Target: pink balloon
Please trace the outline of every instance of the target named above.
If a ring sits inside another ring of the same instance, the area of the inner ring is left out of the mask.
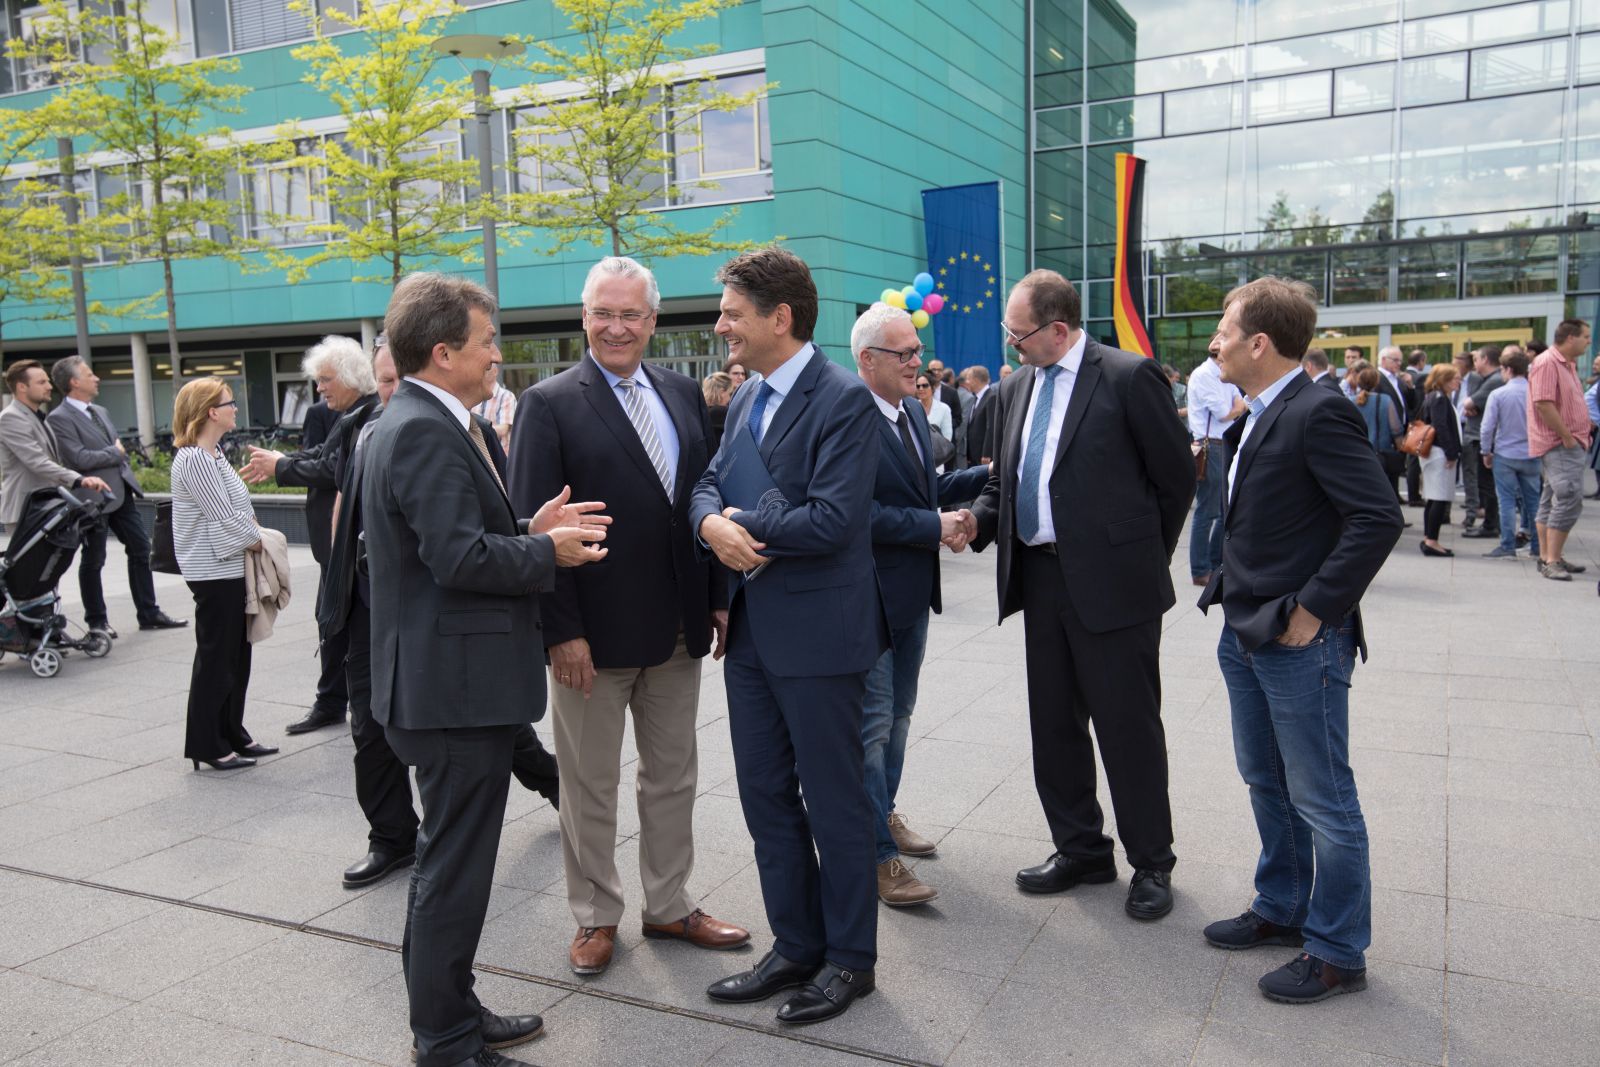
[[[938,314],[942,309],[944,305],[944,299],[939,293],[932,293],[923,298],[922,309],[926,311],[931,315]]]

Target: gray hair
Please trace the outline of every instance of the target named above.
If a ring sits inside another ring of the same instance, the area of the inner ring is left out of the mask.
[[[1381,349],[1378,354],[1378,358],[1380,362],[1384,359],[1391,357],[1398,361],[1403,359],[1403,355],[1402,351],[1399,347],[1391,346],[1386,346]]]
[[[644,282],[647,301],[652,312],[659,310],[660,302],[659,289],[653,272],[632,258],[620,256],[609,256],[600,260],[589,271],[582,290],[581,300],[587,307],[592,289],[604,276],[610,276],[636,279]]]
[[[55,389],[63,398],[68,395],[72,382],[81,375],[82,371],[87,365],[85,360],[79,355],[74,354],[58,360],[51,366],[49,374]]]
[[[850,339],[851,350],[859,362],[862,351],[867,348],[876,346],[882,341],[889,324],[903,320],[909,322],[911,317],[907,311],[882,302],[876,302],[859,316],[852,328]]]
[[[315,378],[325,369],[331,371],[342,384],[364,396],[376,391],[376,382],[370,361],[359,341],[345,336],[329,335],[306,352],[301,368],[308,378]]]

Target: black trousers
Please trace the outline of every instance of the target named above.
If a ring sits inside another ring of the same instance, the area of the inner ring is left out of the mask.
[[[1407,454],[1405,470],[1406,492],[1406,503],[1422,503],[1423,499],[1421,495],[1421,472],[1420,461],[1415,455]]]
[[[1097,801],[1095,753],[1088,726],[1092,721],[1108,780],[1119,834],[1133,868],[1170,871],[1175,864],[1159,674],[1160,618],[1108,633],[1089,632],[1071,605],[1058,558],[1035,549],[1018,546],[1017,560],[1022,569],[1027,680],[1036,788],[1058,852],[1096,864],[1112,860],[1113,842],[1104,832],[1103,813]]]
[[[1443,524],[1448,520],[1451,506],[1450,501],[1439,501],[1427,500],[1424,506],[1424,535],[1426,539],[1437,540]]]
[[[238,578],[187,582],[196,602],[194,628],[196,648],[188,697],[185,758],[212,761],[251,744],[253,740],[242,724],[251,667],[251,654],[245,610],[246,582],[242,576]]]
[[[350,726],[355,749],[353,758],[357,799],[369,824],[370,848],[401,856],[415,849],[419,823],[414,807],[408,770],[390,745],[384,726],[371,718],[370,609],[359,594],[353,597],[347,628],[341,633],[349,650],[346,663],[350,710]],[[543,745],[531,725],[518,727],[513,735],[511,772],[523,786],[555,802],[560,788],[556,759]]]
[[[320,669],[313,710],[333,712],[343,715],[349,702],[347,687],[346,669],[349,641],[349,627],[336,634],[320,633]],[[319,571],[319,586],[317,604],[321,604],[322,586],[326,580],[326,568]]]
[[[518,727],[509,725],[476,728],[411,730],[388,726],[386,735],[397,757],[416,769],[423,810],[409,892],[402,958],[419,1067],[447,1067],[471,1058],[483,1047],[480,1025],[480,1004],[473,991],[472,965],[486,915],[508,791],[513,738]]]
[[[102,587],[101,573],[107,557],[108,532],[123,544],[126,553],[130,591],[136,608],[136,618],[143,625],[159,613],[150,566],[151,544],[130,491],[120,507],[104,515],[102,523],[95,524],[85,534],[78,573],[80,593],[84,606],[86,623],[92,625],[109,623]]]
[[[1498,494],[1494,482],[1492,469],[1484,467],[1480,459],[1476,466],[1479,501],[1484,510],[1483,528],[1492,533],[1498,532],[1500,527]]]

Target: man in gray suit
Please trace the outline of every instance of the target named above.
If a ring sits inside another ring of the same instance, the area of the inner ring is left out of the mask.
[[[22,519],[29,495],[36,490],[53,486],[108,491],[106,482],[95,476],[83,476],[63,465],[56,438],[47,425],[43,407],[51,395],[51,382],[41,364],[34,360],[22,360],[7,368],[3,379],[13,402],[0,413],[0,525],[13,526]]]
[[[46,417],[47,426],[54,434],[63,466],[106,482],[111,498],[102,511],[102,521],[87,532],[78,571],[87,628],[118,636],[110,626],[100,577],[106,558],[108,529],[123,545],[127,556],[129,583],[140,630],[180,628],[188,622],[168,617],[157,604],[150,564],[150,540],[133,500],[143,495],[106,409],[92,403],[99,393],[99,378],[82,357],[75,355],[56,361],[49,375],[64,399]]]

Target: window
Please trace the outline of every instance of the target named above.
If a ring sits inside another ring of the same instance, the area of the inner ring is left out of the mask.
[[[750,105],[732,112],[701,112],[696,123],[668,138],[670,147],[678,153],[673,163],[671,202],[675,204],[709,203],[771,195],[771,156],[768,102],[764,95]],[[739,96],[764,85],[765,71],[718,78],[710,90]],[[698,188],[693,184],[702,180],[714,181],[717,189]]]
[[[1223,85],[1169,93],[1164,98],[1164,132],[1169,136],[1231,128],[1241,124],[1243,112],[1243,94],[1241,85]]]
[[[1562,87],[1567,83],[1568,43],[1565,38],[1475,51],[1471,57],[1471,95],[1475,98]]]
[[[1472,214],[1560,204],[1562,90],[1401,111],[1399,212],[1404,219]]]
[[[1402,65],[1402,105],[1409,106],[1442,103],[1463,100],[1466,96],[1467,58],[1465,52],[1452,55],[1406,60]]]
[[[1352,68],[1336,71],[1334,87],[1334,109],[1336,114],[1342,114],[1391,109],[1395,101],[1395,65],[1391,63]]]
[[[1404,28],[1405,54],[1410,55],[1449,51],[1460,48],[1567,33],[1570,22],[1570,0],[1533,0],[1533,2],[1408,21]]]
[[[1070,146],[1080,144],[1082,140],[1082,126],[1081,108],[1070,107],[1037,112],[1035,116],[1036,147],[1042,149]],[[1596,57],[1600,60],[1600,49],[1596,49]]]
[[[248,212],[248,222],[251,236],[281,245],[306,239],[305,227],[310,223],[325,223],[328,219],[328,206],[324,191],[326,167],[308,160],[321,157],[321,145],[315,138],[309,138],[296,142],[295,159],[262,165],[250,173]]]
[[[1331,78],[1327,72],[1250,82],[1250,117],[1252,124],[1262,124],[1325,116],[1331,113]]]
[[[1091,105],[1088,109],[1088,136],[1091,143],[1139,138],[1155,138],[1161,135],[1161,96],[1152,95],[1138,98]]]

